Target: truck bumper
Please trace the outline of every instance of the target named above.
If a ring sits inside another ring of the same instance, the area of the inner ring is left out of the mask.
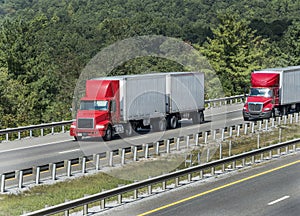
[[[74,129],[72,132],[70,129],[70,135],[76,137],[103,137],[105,134],[105,130],[91,130],[93,131],[89,130],[90,131],[82,130],[78,130]]]
[[[272,111],[257,113],[252,113],[244,111],[243,110],[243,115],[244,119],[254,120],[257,119],[262,119],[271,118],[272,114]]]

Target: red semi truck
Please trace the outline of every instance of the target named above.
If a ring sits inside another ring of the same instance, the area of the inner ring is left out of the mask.
[[[155,131],[162,131],[168,128],[176,128],[179,124],[179,120],[183,117],[192,119],[194,123],[200,123],[204,121],[204,74],[199,72],[173,72],[169,73],[158,73],[139,75],[130,75],[110,77],[102,77],[86,81],[86,90],[85,95],[80,101],[80,107],[77,113],[76,120],[71,124],[70,135],[74,136],[75,140],[79,140],[83,137],[103,137],[104,140],[111,140],[114,134],[125,134],[129,136],[139,128],[150,128]]]
[[[284,115],[288,114],[292,110],[299,112],[300,110],[300,66],[290,66],[292,67],[264,69],[265,70],[257,71],[252,72],[251,77],[251,86],[250,93],[247,98],[247,100],[243,108],[243,116],[245,121],[252,119],[261,119],[268,118],[280,115]]]

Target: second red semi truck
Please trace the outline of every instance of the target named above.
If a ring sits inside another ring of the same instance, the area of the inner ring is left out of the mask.
[[[300,111],[300,66],[291,66],[293,67],[277,68],[266,69],[259,71],[254,71],[251,75],[251,86],[250,93],[244,106],[243,110],[243,114],[244,120],[269,118],[280,115],[285,115],[294,110],[298,112]]]
[[[182,117],[192,119],[194,123],[200,123],[204,121],[204,74],[199,72],[173,72],[171,73],[158,73],[139,75],[132,75],[109,77],[102,77],[86,81],[86,90],[85,95],[80,101],[80,107],[77,113],[76,119],[71,126],[70,135],[75,137],[76,141],[84,137],[103,137],[104,140],[111,140],[114,134],[125,134],[129,136],[139,128],[143,128],[147,127],[155,131],[162,131],[168,128],[177,128]]]

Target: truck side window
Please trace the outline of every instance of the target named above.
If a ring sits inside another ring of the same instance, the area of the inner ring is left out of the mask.
[[[114,100],[112,100],[110,106],[110,111],[112,112],[116,112],[116,101]]]

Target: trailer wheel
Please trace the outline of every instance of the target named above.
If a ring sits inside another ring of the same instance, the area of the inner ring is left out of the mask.
[[[176,115],[171,116],[168,120],[169,128],[174,129],[178,127],[178,119]]]
[[[110,141],[112,138],[112,127],[109,125],[106,130],[105,134],[103,138],[105,141]]]

